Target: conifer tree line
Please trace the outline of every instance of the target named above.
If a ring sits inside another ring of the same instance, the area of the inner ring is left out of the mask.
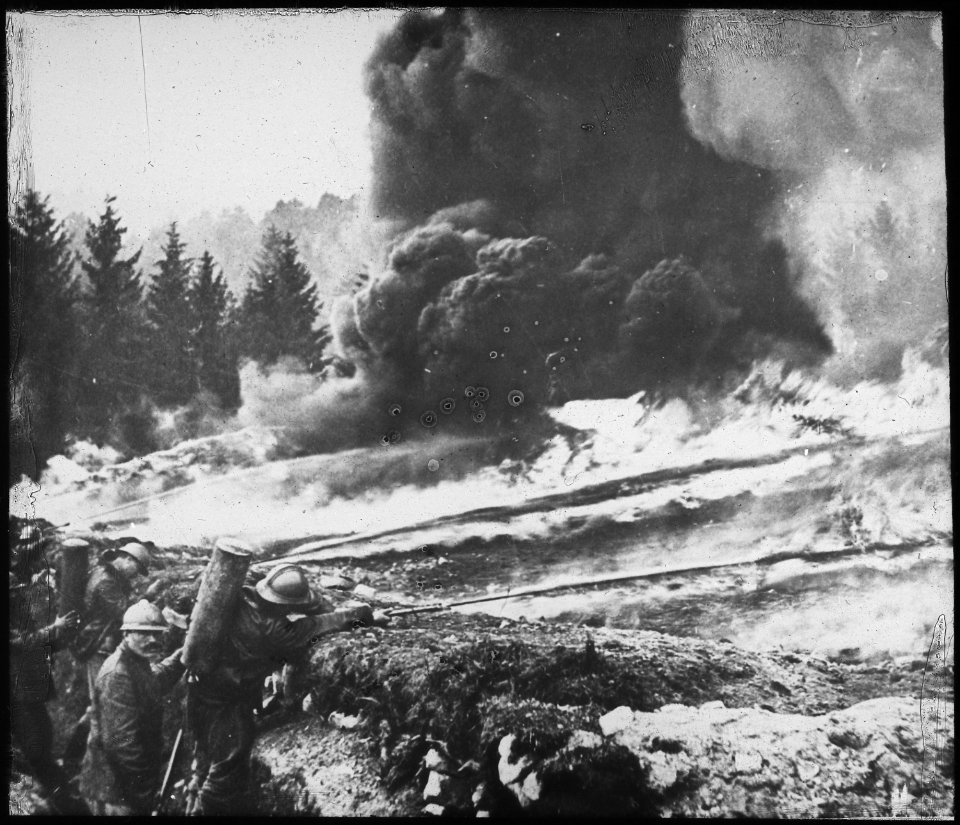
[[[18,201],[9,217],[9,317],[10,484],[25,474],[37,480],[49,457],[63,452],[70,439],[83,439],[118,449],[125,454],[141,454],[159,447],[153,434],[155,410],[187,409],[199,418],[203,410],[229,414],[241,405],[239,368],[249,358],[264,368],[289,355],[298,358],[308,370],[318,373],[332,360],[323,353],[330,340],[329,329],[317,322],[323,308],[292,236],[270,228],[264,233],[261,251],[250,266],[250,283],[239,301],[230,293],[220,268],[206,249],[196,258],[181,240],[175,221],[168,229],[160,261],[141,262],[141,250],[127,257],[123,251],[124,228],[113,197],[107,197],[102,214],[88,224],[83,253],[72,253],[64,223],[57,219],[48,198],[30,190]]]

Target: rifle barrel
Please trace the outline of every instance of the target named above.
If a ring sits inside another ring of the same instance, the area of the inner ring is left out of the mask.
[[[183,726],[178,731],[161,787],[158,796],[158,801],[156,815],[162,807],[165,801],[164,797],[169,783],[174,765],[176,760],[183,735]]]

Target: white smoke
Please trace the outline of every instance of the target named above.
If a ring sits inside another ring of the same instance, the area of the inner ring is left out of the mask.
[[[778,172],[788,195],[770,217],[770,232],[785,241],[798,271],[802,272],[801,293],[815,308],[837,350],[832,375],[850,382],[869,376],[892,377],[905,347],[917,343],[930,328],[945,322],[946,214],[942,47],[937,43],[941,19],[927,15],[879,15],[857,26],[837,15],[832,26],[802,20],[802,15],[731,13],[719,14],[710,27],[697,15],[690,17],[682,88],[688,122],[694,135],[726,157],[740,159]]]

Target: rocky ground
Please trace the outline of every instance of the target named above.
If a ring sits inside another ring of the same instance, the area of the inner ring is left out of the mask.
[[[314,688],[300,717],[262,738],[257,755],[269,777],[270,812],[374,810],[392,815],[409,815],[414,799],[424,813],[471,815],[606,813],[703,816],[750,815],[781,816],[951,816],[953,809],[953,711],[952,672],[934,680],[924,660],[891,662],[880,665],[844,664],[792,653],[753,654],[728,645],[641,632],[498,621],[489,617],[442,614],[405,619],[402,626],[328,638],[312,658]],[[332,766],[327,752],[337,753],[347,735],[364,748]],[[331,771],[350,772],[349,795],[329,791]],[[921,694],[938,713],[921,728]]]
[[[357,732],[341,729],[337,725],[318,717],[304,715],[308,718],[295,718],[263,733],[257,743],[255,760],[257,780],[259,785],[259,812],[270,815],[359,816],[414,816],[420,812],[419,796],[413,787],[391,794],[380,780],[380,765],[370,752],[370,739]]]
[[[397,617],[391,626],[328,636],[311,655],[310,691],[295,714],[280,712],[264,717],[255,755],[259,811],[267,815],[500,815],[633,814],[704,816],[951,816],[953,812],[953,673],[923,656],[864,661],[784,651],[750,652],[727,643],[640,630],[440,612]],[[384,606],[381,574],[344,567],[311,574],[334,602],[356,597]],[[68,655],[57,658],[58,700],[51,705],[59,749],[83,708],[86,693]],[[158,553],[167,595],[189,593],[197,588],[206,552],[189,548],[169,548]],[[16,775],[11,783],[10,810],[43,813],[45,802],[29,778]],[[182,720],[182,690],[169,698],[165,723],[167,751]],[[176,767],[169,812],[181,810],[190,741]]]

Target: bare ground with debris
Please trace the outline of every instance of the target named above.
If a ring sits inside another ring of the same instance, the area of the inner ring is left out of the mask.
[[[727,645],[644,632],[578,628],[445,614],[407,619],[404,626],[327,638],[314,655],[310,714],[334,721],[312,731],[328,730],[346,718],[357,722],[350,734],[362,741],[399,814],[415,794],[427,813],[489,814],[648,813],[660,815],[864,815],[951,815],[953,802],[953,683],[926,687],[926,695],[939,703],[939,749],[924,749],[920,720],[923,663],[904,661],[877,666],[839,663],[792,653],[754,654]],[[271,773],[270,786],[291,796],[270,803],[273,810],[322,809],[327,789],[312,794],[307,776],[316,764],[316,744],[323,736],[304,736],[294,722],[289,741],[276,732],[258,752]],[[359,807],[378,797],[373,783]],[[603,722],[620,714],[620,729]],[[372,769],[351,774],[372,780]]]
[[[255,752],[259,813],[302,815],[522,814],[783,815],[893,815],[949,816],[953,810],[953,673],[936,678],[922,656],[859,663],[788,651],[749,652],[728,643],[638,630],[541,621],[516,621],[449,611],[398,618],[389,629],[365,629],[323,638],[311,658],[310,692],[301,711],[265,718]],[[59,748],[83,709],[86,690],[68,655],[56,657],[60,696],[51,706]],[[163,553],[170,594],[195,590],[205,553],[195,548],[173,548]],[[365,595],[376,605],[381,596],[355,587],[362,571],[346,570],[355,580],[323,580],[333,601]],[[28,778],[12,777],[11,801],[26,810],[42,811],[44,802]],[[168,753],[182,718],[180,690],[167,701],[164,748]],[[177,765],[169,813],[181,811],[183,781],[190,764],[188,749]],[[921,696],[936,710],[936,748],[923,741]]]
[[[258,807],[260,813],[272,815],[355,816],[410,816],[419,814],[418,797],[412,790],[402,793],[389,793],[380,780],[379,762],[370,752],[369,739],[361,734],[341,730],[320,718],[293,720],[262,734],[257,743],[254,755],[256,776],[259,787]]]

